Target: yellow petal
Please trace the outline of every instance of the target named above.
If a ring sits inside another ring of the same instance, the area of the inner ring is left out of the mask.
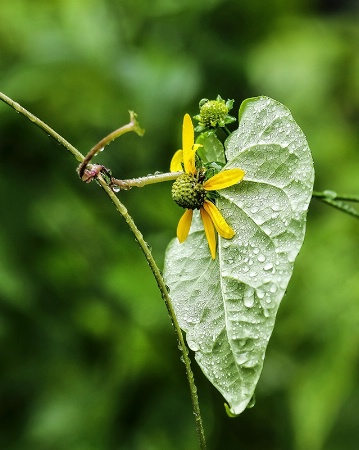
[[[183,243],[186,239],[189,233],[190,228],[192,220],[193,212],[193,210],[187,209],[179,221],[177,228],[177,236],[180,243]]]
[[[183,159],[184,164],[185,172],[193,174],[196,172],[195,163],[195,159],[194,136],[194,129],[191,118],[189,114],[185,114],[183,122],[182,137]]]
[[[206,200],[203,206],[205,210],[209,215],[212,220],[215,227],[217,231],[223,238],[230,239],[235,235],[235,231],[229,226],[215,205],[211,201]]]
[[[176,151],[172,158],[170,165],[170,172],[176,172],[183,171],[182,165],[183,161],[183,151],[181,150],[177,150],[179,151]]]
[[[245,173],[242,169],[237,168],[233,169],[223,170],[206,181],[204,185],[205,190],[216,190],[223,189],[232,185],[236,184],[243,179]]]
[[[205,232],[209,247],[212,259],[216,259],[216,235],[212,220],[208,213],[207,213],[205,209],[201,208],[200,210],[201,216],[203,223]]]

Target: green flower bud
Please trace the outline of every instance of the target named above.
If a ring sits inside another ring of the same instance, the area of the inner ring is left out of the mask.
[[[228,109],[224,100],[219,101],[217,100],[208,100],[201,106],[200,111],[200,121],[202,125],[206,127],[210,127],[214,128],[218,126],[223,126],[225,120],[228,113]]]
[[[216,100],[209,100],[205,98],[201,100],[199,104],[200,112],[197,116],[193,117],[199,122],[195,130],[195,131],[200,132],[207,130],[211,130],[220,127],[220,128],[224,127],[228,124],[234,122],[236,119],[228,114],[233,106],[233,100],[229,100],[225,101],[218,95]]]
[[[206,192],[203,186],[193,175],[189,174],[184,174],[179,176],[173,184],[172,189],[172,198],[177,204],[183,208],[192,209],[192,210],[201,208],[203,206],[206,196]]]

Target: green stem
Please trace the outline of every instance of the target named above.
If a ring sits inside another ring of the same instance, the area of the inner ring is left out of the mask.
[[[179,346],[182,353],[182,359],[185,365],[187,377],[190,389],[194,416],[195,416],[196,428],[201,450],[206,450],[206,444],[204,430],[200,410],[198,397],[193,374],[190,364],[191,364],[187,349],[182,332],[178,323],[168,291],[163,278],[151,252],[141,233],[124,205],[120,201],[111,188],[107,184],[100,173],[97,177],[100,184],[106,193],[110,198],[114,204],[117,210],[125,220],[136,239],[145,257],[156,280],[159,289],[166,306],[175,331]]]
[[[225,126],[221,127],[223,131],[224,131],[227,136],[230,136],[231,134],[230,130],[226,127],[228,126]]]
[[[321,192],[315,191],[314,190],[312,196],[319,199],[324,198],[334,200],[344,201],[355,202],[359,202],[359,196],[351,195],[340,195],[333,191],[327,190]]]
[[[104,147],[113,141],[117,138],[126,133],[132,131],[136,133],[140,136],[144,135],[144,130],[140,127],[137,121],[137,115],[133,111],[129,111],[130,117],[130,122],[127,124],[117,129],[99,141],[88,153],[85,158],[79,166],[78,172],[81,179],[83,175],[87,165],[92,159],[95,156],[104,149]]]
[[[147,185],[152,184],[168,181],[172,181],[177,179],[184,172],[172,172],[168,173],[160,173],[137,178],[130,179],[124,180],[120,180],[113,178],[111,180],[111,185],[115,190],[125,190],[130,189],[133,187],[143,187]]]
[[[61,136],[51,128],[45,123],[10,98],[1,92],[0,93],[0,98],[3,102],[7,104],[15,110],[23,115],[46,133],[53,138],[71,153],[73,154],[77,161],[81,162],[84,160],[84,156],[80,152]]]
[[[359,197],[351,195],[339,195],[332,191],[327,190],[320,192],[314,191],[312,195],[315,198],[351,216],[359,219],[359,211],[349,204],[344,202],[359,202]]]
[[[193,411],[195,418],[196,430],[201,450],[206,450],[206,443],[202,419],[200,411],[198,396],[193,374],[190,364],[191,364],[184,338],[176,317],[168,291],[161,273],[151,252],[142,235],[126,208],[117,197],[111,188],[106,182],[100,172],[95,176],[99,183],[113,203],[118,211],[125,220],[131,231],[134,235],[146,259],[155,278],[168,312],[175,331],[184,364],[189,385]],[[0,92],[0,99],[17,111],[21,113],[58,142],[65,148],[72,153],[75,158],[82,164],[86,161],[86,157],[81,154],[78,150],[46,124],[10,98]],[[138,133],[138,130],[131,130],[123,131],[123,127],[120,128],[99,142],[106,142],[105,145],[115,138],[114,133],[118,136],[128,131],[134,131]],[[133,123],[128,125],[133,127]],[[93,148],[100,145],[99,143]]]

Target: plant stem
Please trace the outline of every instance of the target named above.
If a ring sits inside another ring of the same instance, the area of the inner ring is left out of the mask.
[[[95,177],[105,192],[111,200],[128,225],[143,253],[155,278],[168,312],[175,331],[184,364],[189,385],[193,411],[195,418],[196,430],[201,450],[206,450],[206,444],[202,418],[201,416],[197,391],[192,370],[190,365],[191,363],[183,335],[177,320],[169,294],[162,275],[150,250],[141,233],[126,208],[118,198],[99,172]],[[0,92],[0,99],[17,111],[19,112],[57,141],[65,148],[72,153],[75,158],[81,163],[81,167],[85,168],[87,163],[99,149],[127,131],[135,131],[138,135],[143,132],[135,122],[136,115],[132,113],[130,124],[126,125],[111,133],[99,142],[90,152],[92,155],[89,159],[83,155],[74,147],[45,123],[7,96]],[[176,178],[180,173],[174,173],[172,174],[161,174],[162,177],[168,175],[167,179],[159,180],[164,181]],[[157,177],[157,175],[132,180],[145,180],[146,178]],[[145,181],[142,185],[151,184],[150,180],[147,184]]]
[[[132,131],[136,133],[140,136],[144,135],[144,130],[140,127],[137,121],[137,115],[133,111],[129,111],[130,117],[130,122],[127,124],[117,129],[99,141],[88,153],[85,158],[79,166],[78,171],[80,178],[83,176],[86,166],[91,160],[95,156],[107,145],[117,138],[126,133]]]
[[[359,202],[359,196],[351,195],[340,195],[333,191],[326,190],[321,192],[315,191],[314,190],[312,196],[319,199],[323,198],[342,201],[357,202]]]
[[[166,306],[175,331],[179,346],[182,353],[182,359],[185,365],[186,373],[190,389],[193,411],[195,418],[196,428],[201,450],[206,450],[206,444],[204,430],[200,410],[198,397],[193,374],[190,364],[191,364],[187,349],[182,332],[178,323],[168,291],[161,273],[147,244],[132,218],[129,214],[126,208],[120,201],[111,188],[107,184],[100,173],[97,177],[97,179],[104,190],[114,204],[117,210],[125,220],[136,239],[145,257],[156,280],[159,289]]]
[[[224,131],[227,136],[230,136],[231,132],[230,131],[227,127],[228,126],[225,126],[221,127],[223,131]]]
[[[113,178],[111,180],[111,186],[116,190],[115,186],[117,186],[119,191],[121,189],[125,190],[130,189],[133,187],[143,187],[146,185],[153,184],[161,182],[170,181],[176,180],[179,176],[183,174],[183,172],[171,172],[169,173],[159,173],[142,177],[124,180],[121,180]]]
[[[359,202],[359,197],[351,195],[339,195],[332,191],[327,190],[320,192],[314,191],[312,195],[315,198],[353,217],[359,219],[359,211],[349,204],[344,202]]]
[[[74,155],[77,161],[81,162],[84,160],[84,156],[80,152],[61,136],[51,128],[45,123],[24,108],[19,104],[1,92],[0,93],[0,99],[4,102],[23,115],[46,133],[53,138],[65,148]]]

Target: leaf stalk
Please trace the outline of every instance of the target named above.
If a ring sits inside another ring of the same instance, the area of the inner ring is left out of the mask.
[[[312,197],[317,199],[322,202],[358,219],[359,219],[359,211],[351,205],[346,202],[359,203],[359,196],[351,195],[340,195],[333,191],[329,190],[325,190],[321,192],[313,191]]]

